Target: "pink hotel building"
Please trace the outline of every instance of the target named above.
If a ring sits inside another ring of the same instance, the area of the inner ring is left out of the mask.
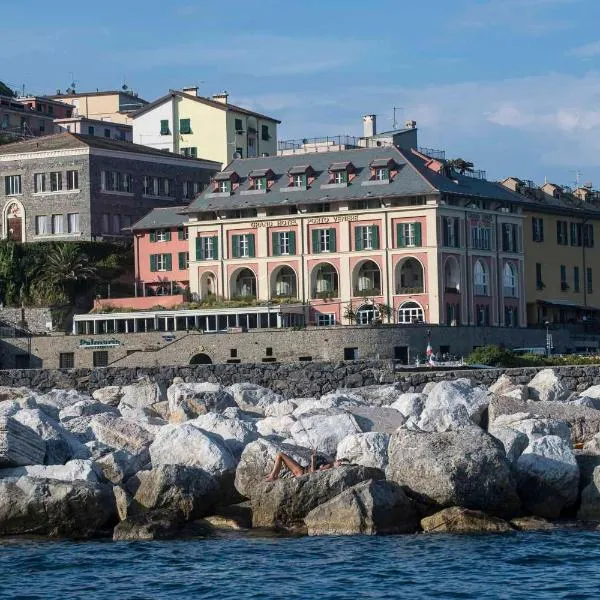
[[[146,293],[169,295],[164,298],[138,298],[141,309],[157,304],[169,307],[181,301],[183,296],[170,296],[188,286],[193,298],[200,301],[212,296],[228,300],[255,300],[262,308],[220,309],[230,317],[227,325],[260,326],[261,321],[233,318],[231,312],[272,311],[262,326],[274,326],[273,315],[284,308],[297,316],[291,321],[277,320],[277,326],[301,322],[307,325],[367,324],[377,318],[399,324],[428,323],[432,324],[525,327],[525,312],[522,196],[483,178],[455,172],[443,161],[414,150],[402,150],[392,145],[368,148],[233,160],[188,207],[157,209],[133,226],[136,239],[136,274]]]

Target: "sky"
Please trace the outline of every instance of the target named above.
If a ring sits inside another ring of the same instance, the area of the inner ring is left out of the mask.
[[[600,189],[600,0],[375,0],[226,0],[166,0],[81,2],[74,5],[32,0],[3,4],[2,20],[12,25],[3,31],[0,49],[0,80],[33,93],[54,93],[76,81],[76,90],[118,89],[125,83],[149,101],[171,90],[197,84],[204,96],[228,90],[231,102],[280,118],[279,140],[343,134],[361,135],[363,114],[376,113],[379,131],[392,129],[394,106],[399,125],[409,118],[418,122],[420,146],[444,149],[448,158],[462,157],[487,171],[489,180],[515,176],[541,183],[546,179],[564,185],[591,182]]]

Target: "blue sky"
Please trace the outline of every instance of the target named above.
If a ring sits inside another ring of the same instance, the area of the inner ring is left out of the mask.
[[[280,139],[362,132],[361,114],[376,112],[380,130],[391,128],[393,107],[401,107],[397,120],[416,119],[422,146],[447,149],[447,156],[470,159],[493,179],[511,175],[572,185],[579,169],[582,179],[600,188],[600,5],[599,0],[403,0],[370,2],[354,0],[244,0],[212,1],[156,0],[48,5],[44,0],[3,5],[2,19],[12,27],[4,30],[0,54],[0,80],[39,93],[66,89],[74,76],[78,91],[119,88],[125,81],[149,101],[171,89],[198,83],[205,96],[226,89],[232,101],[281,118]]]

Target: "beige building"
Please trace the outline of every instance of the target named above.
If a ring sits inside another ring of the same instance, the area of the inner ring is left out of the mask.
[[[538,187],[528,180],[510,177],[501,182],[505,187],[522,195],[525,200],[524,207],[525,290],[528,325],[533,326],[547,323],[578,324],[589,324],[599,316],[600,304],[600,256],[595,248],[595,239],[600,231],[600,193],[587,188],[570,189],[551,183]]]
[[[277,126],[281,121],[229,103],[227,92],[208,98],[199,96],[196,88],[184,88],[183,91],[172,90],[166,95],[134,112],[131,116],[133,127],[134,142],[159,149],[194,157],[217,161],[225,165],[237,158],[259,157],[265,155],[274,156],[277,151]]]
[[[89,135],[110,139],[133,142],[133,130],[131,125],[120,123],[116,123],[106,120],[99,120],[81,116],[54,120],[54,129],[55,133],[59,133],[68,132],[78,134]]]
[[[129,123],[130,114],[148,104],[146,100],[139,97],[136,92],[125,90],[118,90],[114,91],[79,92],[58,93],[47,98],[61,101],[74,107],[73,116],[79,116],[97,120],[105,120],[125,124]]]

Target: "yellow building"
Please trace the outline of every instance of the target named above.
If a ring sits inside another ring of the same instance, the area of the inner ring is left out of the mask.
[[[139,97],[135,92],[128,90],[118,90],[114,91],[78,92],[59,93],[46,97],[74,106],[73,116],[125,124],[130,123],[129,117],[131,113],[145,106],[148,102]]]
[[[524,216],[525,290],[528,325],[542,325],[546,323],[588,323],[599,316],[600,306],[600,254],[595,247],[595,240],[600,231],[600,194],[587,188],[572,190],[550,183],[537,188],[532,182],[510,177],[501,182],[504,186],[527,197],[527,203],[523,205]]]
[[[172,90],[166,95],[140,109],[131,115],[133,126],[134,142],[140,144],[189,156],[218,161],[225,165],[229,163],[235,158],[257,157],[263,155],[275,155],[277,151],[277,125],[281,122],[273,118],[228,103],[228,94],[224,93],[208,98],[197,95],[197,88],[184,88],[183,91]]]

